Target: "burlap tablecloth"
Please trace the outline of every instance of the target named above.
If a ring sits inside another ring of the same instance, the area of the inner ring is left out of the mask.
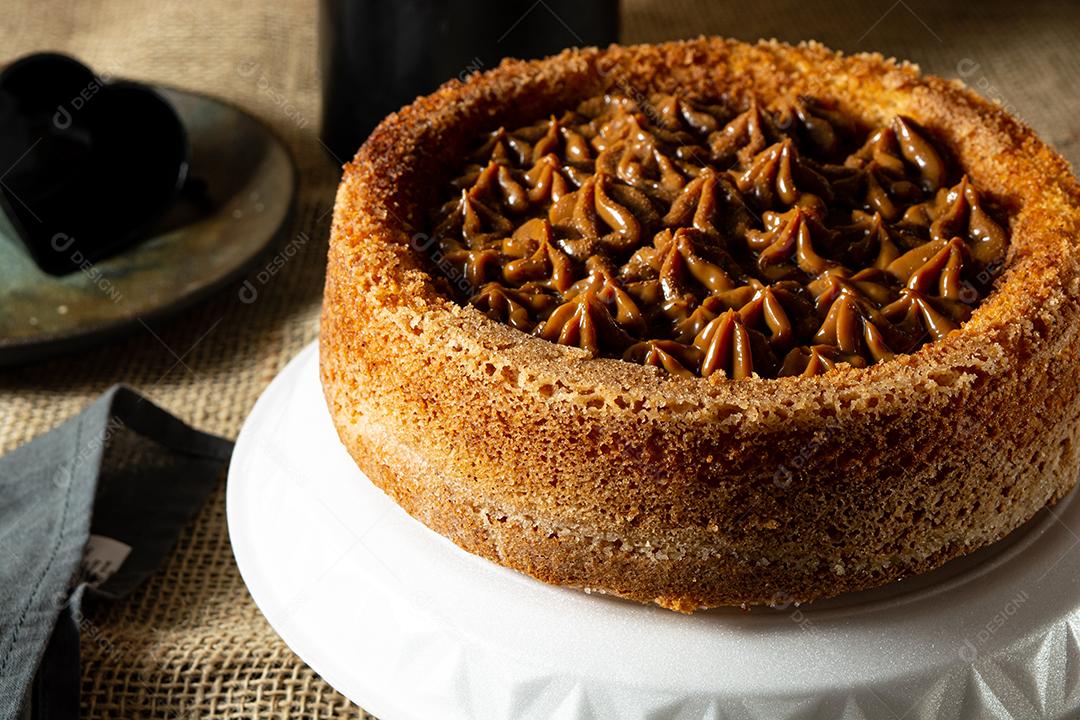
[[[81,0],[77,3],[7,0],[0,19],[2,62],[32,50],[55,48],[76,54],[100,71],[204,91],[232,101],[260,116],[287,139],[303,176],[298,211],[285,239],[296,252],[250,304],[240,303],[234,286],[175,320],[154,325],[108,347],[20,369],[0,371],[0,452],[5,452],[58,424],[116,381],[127,382],[200,429],[234,437],[257,397],[286,362],[316,335],[328,222],[338,172],[316,140],[318,85],[315,65],[315,0],[233,0],[221,1]],[[368,717],[307,668],[272,631],[252,602],[235,567],[226,532],[223,482],[161,572],[128,602],[92,610],[84,623],[84,716],[91,718],[239,718]],[[893,0],[814,3],[792,0],[746,3],[679,0],[630,0],[624,3],[624,40],[634,42],[711,34],[796,40],[813,37],[844,51],[878,50],[920,62],[926,71],[959,78],[1012,109],[1075,163],[1080,157],[1080,106],[1075,88],[1080,77],[1080,3],[957,3]],[[524,0],[521,11],[546,12],[544,3]]]

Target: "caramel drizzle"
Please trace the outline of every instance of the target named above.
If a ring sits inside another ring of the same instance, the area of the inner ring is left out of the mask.
[[[998,271],[1007,251],[1008,235],[969,177],[953,173],[928,131],[901,115],[866,134],[834,105],[808,97],[784,98],[768,108],[755,100],[739,111],[666,95],[643,101],[612,95],[590,99],[574,110],[522,128],[490,132],[452,185],[458,195],[435,212],[432,225],[438,253],[475,289],[463,299],[492,319],[553,342],[656,367],[673,376],[740,378],[822,374],[840,365],[861,367],[909,353],[960,328],[987,290],[986,271]]]

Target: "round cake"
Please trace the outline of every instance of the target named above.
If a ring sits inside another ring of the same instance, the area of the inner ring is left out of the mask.
[[[920,75],[916,67],[873,55],[842,56],[818,45],[750,44],[710,38],[660,45],[573,50],[536,62],[511,61],[422,98],[383,121],[346,168],[335,205],[320,342],[322,385],[341,440],[364,473],[413,516],[467,550],[543,580],[676,609],[807,601],[892,582],[998,540],[1071,490],[1079,471],[1080,188],[1068,165],[1021,123],[957,83]]]

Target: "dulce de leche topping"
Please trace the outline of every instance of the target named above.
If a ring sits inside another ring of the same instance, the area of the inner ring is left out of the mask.
[[[1007,233],[970,180],[956,172],[922,127],[902,116],[869,133],[828,103],[803,97],[764,107],[754,102],[741,111],[664,95],[636,101],[615,94],[585,100],[577,109],[522,128],[490,132],[453,184],[454,195],[432,219],[438,264],[463,292],[458,296],[492,318],[549,341],[580,347],[594,354],[652,365],[678,376],[768,377],[822,374],[841,362],[860,367],[912,351],[957,329],[986,294],[1006,252]]]

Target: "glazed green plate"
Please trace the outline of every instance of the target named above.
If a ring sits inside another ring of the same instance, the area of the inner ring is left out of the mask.
[[[291,214],[296,192],[296,169],[287,149],[266,126],[237,108],[215,99],[177,89],[155,87],[172,104],[186,126],[190,144],[189,182],[180,198],[151,238],[118,255],[59,278],[40,271],[5,222],[0,224],[0,365],[11,365],[66,352],[118,335],[140,324],[177,312],[241,276],[277,238]]]

